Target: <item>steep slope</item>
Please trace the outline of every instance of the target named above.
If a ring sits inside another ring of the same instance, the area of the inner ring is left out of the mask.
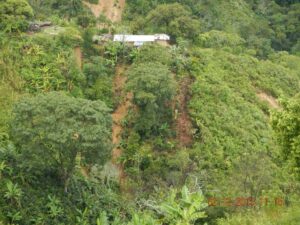
[[[107,18],[113,22],[117,22],[121,21],[122,15],[123,10],[125,6],[125,0],[117,0],[119,1],[113,0],[99,0],[98,4],[94,4],[84,1],[83,2],[92,12],[95,16],[95,17],[99,17],[102,14],[104,14]]]
[[[115,167],[117,167],[118,171],[119,181],[122,189],[125,179],[125,175],[123,167],[118,160],[119,160],[120,157],[122,153],[121,149],[119,146],[121,138],[122,128],[121,122],[124,119],[131,104],[131,101],[130,101],[132,97],[130,93],[128,93],[125,99],[122,99],[116,109],[112,115],[113,122],[112,133],[112,142],[114,146],[112,153],[112,162]],[[122,96],[123,90],[126,80],[124,73],[126,69],[127,68],[123,65],[119,65],[121,66],[117,66],[114,81],[113,87],[115,98],[119,98]]]
[[[184,77],[180,83],[179,92],[179,93],[177,97],[177,101],[179,105],[178,110],[176,113],[177,114],[175,120],[176,126],[177,142],[178,140],[180,146],[186,147],[190,146],[193,142],[192,125],[188,111],[188,107],[187,106],[189,99],[188,93],[192,81],[190,77],[185,77],[185,79]]]

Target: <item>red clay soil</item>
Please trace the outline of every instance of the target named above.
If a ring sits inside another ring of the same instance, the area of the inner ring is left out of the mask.
[[[92,12],[95,16],[95,17],[99,17],[102,13],[103,14],[109,19],[113,22],[117,22],[121,21],[122,15],[123,10],[125,6],[125,0],[99,0],[98,4],[92,4],[88,2],[84,1],[83,2]]]
[[[188,147],[192,145],[193,141],[193,135],[192,130],[193,128],[191,120],[189,115],[188,110],[187,104],[189,100],[189,94],[188,96],[189,87],[192,82],[191,78],[187,77],[184,77],[180,83],[180,88],[179,93],[177,96],[177,101],[178,105],[177,109],[178,111],[177,115],[175,119],[176,124],[176,128],[177,140],[179,141],[179,145],[182,147]]]
[[[128,110],[131,105],[131,101],[132,95],[128,93],[126,97],[123,101],[122,100],[112,115],[113,122],[112,133],[112,140],[114,147],[112,153],[112,162],[114,166],[118,169],[119,175],[119,180],[121,188],[124,187],[125,181],[125,175],[123,165],[119,163],[119,157],[121,156],[122,152],[121,147],[120,149],[119,145],[121,138],[121,134],[123,129],[121,123],[127,114]],[[113,88],[115,96],[120,97],[123,93],[123,89],[126,82],[126,78],[124,75],[125,67],[121,65],[117,67],[115,76],[114,80],[114,84]]]

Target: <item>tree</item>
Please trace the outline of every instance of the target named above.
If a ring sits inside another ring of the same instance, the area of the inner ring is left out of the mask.
[[[169,190],[167,195],[164,196],[162,200],[157,200],[161,202],[159,202],[155,199],[142,200],[139,202],[143,207],[143,211],[141,210],[132,212],[131,220],[125,225],[156,225],[160,224],[177,225],[188,225],[195,224],[196,221],[203,218],[206,218],[207,216],[204,210],[207,206],[204,196],[199,188],[193,191],[189,190],[188,186],[184,186],[179,190],[173,188]],[[97,220],[97,225],[103,224],[104,225],[109,224],[107,214],[102,212],[100,216]],[[120,224],[120,217],[117,216],[112,224]],[[159,195],[160,199],[163,196]]]
[[[62,15],[66,16],[66,15],[70,17],[79,15],[79,14],[83,13],[84,10],[82,1],[80,0],[53,0],[52,4],[52,8],[54,9],[58,9]]]
[[[96,19],[92,16],[86,13],[85,14],[83,13],[77,16],[77,24],[84,28],[86,28],[92,25],[95,25],[96,21]]]
[[[90,62],[84,64],[83,69],[83,71],[86,77],[87,83],[88,86],[92,86],[96,81],[98,78],[102,78],[106,76],[108,76],[109,72],[110,72],[108,67],[106,65],[105,59],[101,57],[91,57],[91,58]]]
[[[150,11],[146,19],[146,24],[150,24],[155,26],[155,31],[157,28],[157,31],[167,33],[176,38],[181,37],[193,38],[197,36],[200,32],[200,24],[199,20],[194,19],[190,10],[182,5],[178,3],[172,4],[166,4],[160,5],[156,8]]]
[[[294,163],[296,172],[300,179],[300,119],[299,121],[300,115],[300,94],[298,94],[289,101],[283,102],[283,110],[272,113],[272,124],[282,148],[282,153],[284,158],[290,160]]]
[[[130,69],[129,74],[127,86],[127,90],[133,92],[133,103],[137,105],[139,109],[139,114],[138,121],[136,124],[136,128],[138,132],[146,136],[153,132],[157,132],[159,128],[164,122],[168,114],[169,108],[166,104],[171,101],[176,92],[176,84],[167,66],[157,63],[149,62],[151,63],[142,63],[134,66]]]
[[[174,189],[170,189],[169,193],[159,204],[155,201],[149,200],[144,201],[143,204],[151,213],[152,210],[152,215],[156,215],[161,218],[162,224],[183,225],[189,225],[194,224],[199,219],[207,217],[204,209],[208,206],[205,202],[204,196],[199,188],[194,191],[189,190],[188,186],[183,186],[180,190]],[[148,211],[144,211],[144,215],[145,213]],[[146,224],[152,224],[151,222]]]
[[[18,147],[22,150],[24,161],[31,165],[41,168],[53,168],[57,170],[60,178],[64,185],[66,191],[70,179],[74,170],[76,157],[81,157],[81,161],[88,164],[92,164],[97,163],[102,165],[106,162],[110,155],[111,147],[111,118],[108,109],[105,104],[100,101],[92,101],[70,97],[62,93],[53,92],[46,94],[42,94],[35,97],[28,97],[21,100],[14,106],[14,118],[12,124],[11,133],[14,140]]]
[[[33,16],[33,11],[31,7],[26,0],[4,0],[6,1],[0,3],[0,30],[3,30],[8,33],[13,32],[25,31],[26,30],[28,25],[28,21],[27,20]]]

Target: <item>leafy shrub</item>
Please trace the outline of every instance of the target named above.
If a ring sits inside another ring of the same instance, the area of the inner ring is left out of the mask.
[[[150,11],[145,20],[145,25],[150,27],[156,32],[166,33],[171,35],[174,38],[182,37],[194,39],[200,32],[201,26],[199,20],[194,19],[191,12],[188,7],[186,7],[178,3],[174,3],[172,4],[165,4],[159,5],[154,10]]]
[[[245,45],[245,40],[240,37],[238,36],[240,35],[228,33],[221,31],[212,30],[212,31],[207,32],[199,35],[198,41],[197,42],[201,47],[210,48],[222,48],[224,47],[237,48],[241,47]]]
[[[282,148],[282,155],[285,160],[290,160],[295,168],[294,167],[295,174],[298,174],[298,179],[300,179],[299,173],[300,167],[300,154],[299,150],[300,146],[300,140],[299,121],[298,119],[300,115],[299,106],[300,108],[300,94],[298,94],[289,101],[283,102],[283,110],[278,112],[272,112],[272,124],[275,131],[277,135],[278,140]]]
[[[86,90],[86,94],[89,99],[94,100],[100,100],[104,102],[108,107],[113,108],[114,106],[114,102],[112,96],[113,96],[112,89],[112,79],[111,77],[103,76],[105,77],[98,78],[93,86],[92,86]]]
[[[151,45],[143,45],[140,49],[139,47],[138,52],[136,56],[135,55],[134,63],[146,63],[151,62],[156,63],[160,63],[164,65],[170,66],[172,57],[168,48],[159,45],[153,44],[149,44]]]
[[[101,57],[91,57],[89,62],[85,63],[83,67],[83,72],[85,75],[87,81],[87,85],[90,86],[94,85],[97,79],[106,77],[110,75],[111,71],[107,65],[106,59]]]
[[[33,11],[32,9],[26,0],[9,0],[5,1],[1,1],[0,6],[0,30],[2,30],[5,32],[17,32],[24,31],[26,30],[28,26],[28,22],[27,20],[33,17]]]

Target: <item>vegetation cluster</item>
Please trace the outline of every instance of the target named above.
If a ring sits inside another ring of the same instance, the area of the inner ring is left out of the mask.
[[[121,22],[114,23],[101,14],[97,19],[82,0],[0,0],[0,197],[0,224],[35,224],[160,225],[187,225],[191,224],[224,225],[300,225],[300,5],[299,0],[229,0],[225,1],[209,0],[127,0]],[[165,33],[171,36],[170,45],[146,44],[138,48],[122,43],[107,41],[100,44],[93,43],[93,35],[124,33],[142,34]],[[129,106],[121,122],[120,143],[114,146],[113,133],[116,122],[111,114],[129,102]],[[53,24],[36,32],[29,31],[30,24],[37,21],[49,21]],[[233,200],[240,197],[253,198],[257,204],[241,207]],[[259,204],[261,198],[270,199],[281,198],[284,206],[269,203],[264,205]],[[230,207],[223,204],[212,204],[211,199],[231,200]],[[121,149],[120,157],[114,162],[115,147]],[[97,5],[96,0],[85,1]]]

